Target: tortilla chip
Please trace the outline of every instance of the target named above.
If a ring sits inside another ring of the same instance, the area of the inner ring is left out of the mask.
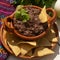
[[[52,32],[51,29],[54,31],[54,29],[52,27],[47,33],[46,37],[49,41],[54,42],[58,42],[58,37],[56,37],[56,33]]]
[[[52,42],[56,42],[57,44],[58,40],[58,37],[56,37],[52,39]]]
[[[8,44],[11,49],[16,56],[18,56],[20,54],[21,50],[19,46],[13,45],[11,45],[8,41]]]
[[[39,13],[39,18],[42,23],[44,23],[48,21],[46,10],[46,9],[45,5],[43,9],[42,7],[42,10],[40,14]]]
[[[37,46],[51,46],[51,44],[48,39],[43,37],[44,38],[39,39],[37,42]]]
[[[51,28],[51,32],[54,33],[56,32],[52,29]],[[54,27],[50,27],[52,28]]]
[[[13,34],[9,33],[7,33],[7,39],[10,43],[18,45],[21,44],[25,44],[23,43],[31,45],[36,46],[36,42],[34,41],[24,41],[22,40],[18,37]]]
[[[47,48],[41,47],[40,47],[36,49],[34,53],[35,56],[41,56],[39,57],[47,55],[52,54],[55,52]]]
[[[18,44],[21,39],[16,37],[14,34],[7,32],[6,34],[6,38],[9,43],[15,45],[17,45],[17,42]]]
[[[23,56],[28,53],[28,52],[34,48],[35,47],[28,44],[21,44],[19,45],[21,48],[21,56]]]
[[[53,48],[56,44],[57,43],[51,43],[51,45]]]
[[[22,41],[17,44],[17,45],[21,44],[25,44],[23,43],[28,44],[33,46],[37,46],[37,43],[34,41]]]
[[[37,45],[35,41],[24,41],[22,40],[18,37],[11,33],[9,33],[7,32],[6,34],[7,38],[6,36],[7,40],[8,41],[12,44],[18,45],[21,44],[25,44],[23,43],[28,44],[34,46],[36,46]]]
[[[28,56],[33,57],[32,50],[31,50],[24,56]]]

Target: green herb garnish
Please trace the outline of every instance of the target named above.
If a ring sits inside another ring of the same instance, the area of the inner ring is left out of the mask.
[[[21,9],[16,11],[14,17],[17,19],[21,19],[22,21],[23,22],[27,22],[29,19],[30,18],[28,13],[25,9],[21,8]]]
[[[15,15],[13,16],[17,19],[21,18],[20,17],[20,11],[16,11]]]

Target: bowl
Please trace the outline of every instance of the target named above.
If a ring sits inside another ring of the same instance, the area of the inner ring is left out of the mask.
[[[36,36],[25,36],[17,32],[17,31],[14,27],[12,23],[13,22],[7,19],[9,18],[13,18],[15,12],[11,15],[4,18],[4,25],[5,29],[15,34],[19,37],[25,40],[36,40],[42,37],[46,34],[47,31],[54,22],[55,22],[56,18],[56,11],[55,10],[51,8],[47,8],[46,11],[52,12],[53,16],[52,17],[48,15],[48,26],[45,31],[40,34]],[[33,8],[39,9],[41,12],[42,8],[37,6],[31,5],[33,6],[30,5],[25,6],[23,7],[30,7],[31,6]],[[9,24],[9,25],[8,26],[8,24]]]

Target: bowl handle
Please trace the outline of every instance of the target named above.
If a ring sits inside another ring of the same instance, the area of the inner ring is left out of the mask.
[[[55,22],[56,15],[56,11],[52,8],[47,8],[47,11],[52,12],[53,16],[51,18],[51,15],[49,19],[48,17],[48,23],[50,24]]]
[[[12,32],[14,32],[14,29],[12,25],[12,19],[11,21],[6,19],[11,18],[11,16],[6,16],[8,17],[4,18],[4,27],[7,31]]]

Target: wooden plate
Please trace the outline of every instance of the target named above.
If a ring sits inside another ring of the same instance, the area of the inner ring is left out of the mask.
[[[7,51],[14,55],[14,54],[7,44],[6,39],[3,39],[2,35],[3,37],[3,29],[4,31],[3,25],[0,30],[0,35],[1,41],[3,45]],[[55,34],[57,38],[59,37],[58,34],[58,29],[56,24],[54,22],[53,27],[53,28],[56,33],[57,34]],[[54,43],[51,47],[52,50],[54,47],[55,47],[57,43]],[[21,58],[32,58],[30,57],[24,56]],[[22,56],[17,56],[20,57]]]

